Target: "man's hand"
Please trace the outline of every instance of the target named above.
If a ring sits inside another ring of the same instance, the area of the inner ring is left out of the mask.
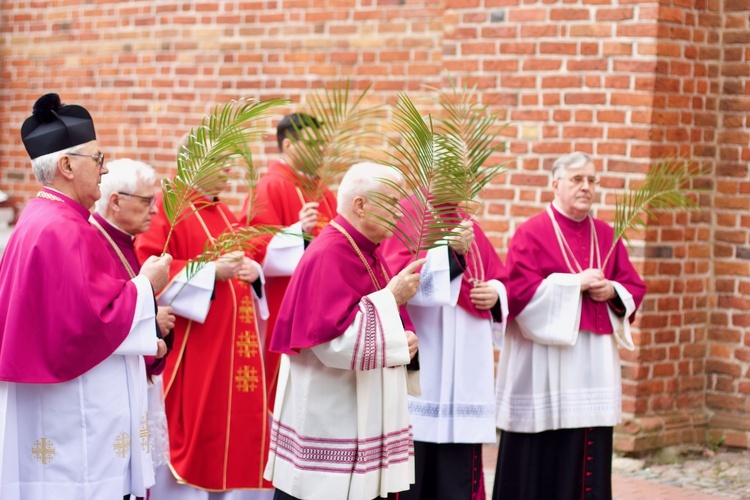
[[[168,350],[166,343],[161,339],[157,339],[157,351],[155,355],[156,360],[157,359],[161,359],[162,358],[167,354]]]
[[[176,318],[171,307],[169,306],[158,306],[157,310],[156,319],[158,325],[162,335],[162,337],[166,337],[174,327]]]
[[[386,288],[392,292],[396,301],[399,306],[404,304],[415,295],[418,290],[420,279],[420,274],[414,271],[426,262],[426,258],[415,260],[390,280]]]
[[[457,254],[462,255],[466,253],[470,247],[474,239],[474,234],[473,221],[469,220],[464,220],[453,229],[450,235],[447,236],[448,244]]]
[[[159,292],[166,286],[169,281],[169,268],[172,258],[170,254],[165,254],[160,257],[154,256],[150,256],[142,265],[139,275],[143,275],[148,278],[155,294]]]
[[[578,273],[578,275],[581,279],[581,291],[584,292],[588,291],[592,284],[599,281],[604,279],[604,274],[600,269],[590,268]]]
[[[499,298],[497,290],[486,282],[478,282],[470,292],[470,300],[478,310],[489,310],[496,304]]]
[[[616,297],[616,292],[611,282],[605,278],[592,283],[589,287],[588,293],[592,300],[599,302],[604,302]]]
[[[216,267],[216,280],[228,280],[236,277],[241,268],[243,261],[244,253],[240,251],[234,251],[223,255],[215,261]]]
[[[418,350],[418,339],[414,332],[407,330],[405,330],[407,340],[407,344],[409,349],[410,359],[413,359],[416,354]]]
[[[246,256],[243,256],[242,263],[239,271],[237,277],[242,280],[246,281],[248,283],[252,283],[258,279],[260,275],[259,271],[258,266],[253,260]]]
[[[303,205],[299,213],[299,219],[304,233],[311,235],[318,222],[318,213],[319,202],[308,202]]]

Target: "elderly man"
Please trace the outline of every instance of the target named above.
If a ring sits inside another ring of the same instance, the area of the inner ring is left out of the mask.
[[[271,349],[283,354],[272,427],[271,448],[265,475],[277,487],[275,499],[327,500],[332,499],[369,500],[407,489],[414,480],[413,447],[406,397],[407,392],[406,366],[417,351],[417,340],[407,316],[400,315],[400,308],[416,293],[420,276],[412,273],[424,260],[414,262],[392,278],[380,254],[379,243],[393,233],[380,219],[395,220],[399,212],[397,190],[377,180],[386,177],[398,182],[393,169],[380,165],[362,162],[350,168],[342,179],[338,193],[339,213],[311,244],[296,269],[282,304],[272,339]],[[393,211],[386,211],[367,194],[376,190],[392,201]]]
[[[119,275],[126,279],[130,279],[138,273],[141,267],[135,255],[133,242],[136,235],[146,231],[155,212],[155,170],[145,163],[128,159],[120,159],[107,163],[109,173],[103,177],[100,186],[102,195],[95,205],[95,212],[90,219],[92,225],[98,229],[119,271]],[[166,357],[145,357],[148,380],[148,438],[153,463],[155,468],[168,462],[169,455],[166,416],[164,412],[162,379],[160,375],[163,370]],[[156,319],[161,337],[166,339],[174,325],[175,317],[170,306],[159,306]]]
[[[317,236],[325,225],[336,215],[336,201],[334,196],[327,188],[319,200],[309,200],[299,187],[298,156],[296,152],[297,143],[305,128],[319,127],[319,122],[315,117],[302,113],[293,113],[284,117],[277,126],[277,141],[281,159],[270,161],[267,172],[259,181],[253,197],[254,208],[249,206],[250,196],[246,198],[242,211],[239,215],[240,223],[252,225],[271,225],[283,227],[287,230],[272,237],[262,237],[256,247],[255,257],[262,262],[265,276],[269,315],[265,324],[266,334],[264,350],[269,403],[273,405],[276,389],[280,355],[269,350],[269,337],[273,330],[280,305],[292,274],[302,256],[308,241],[302,235]],[[255,209],[255,213],[249,214],[250,209]]]
[[[497,389],[497,426],[502,429],[493,499],[513,498],[536,499],[611,498],[611,463],[614,425],[621,420],[621,378],[618,344],[633,350],[630,322],[645,293],[645,285],[633,267],[623,244],[618,240],[611,258],[603,268],[602,256],[607,254],[613,241],[613,229],[605,222],[593,219],[589,213],[597,183],[596,170],[591,157],[581,152],[559,157],[552,169],[554,200],[547,210],[519,226],[510,243],[507,255],[509,302],[509,324],[498,368]]]
[[[156,195],[158,212],[153,215],[149,229],[136,238],[135,251],[140,259],[161,253],[171,231],[167,250],[174,258],[170,271],[171,284],[159,298],[159,303],[171,303],[175,316],[173,353],[167,358],[164,374],[165,406],[169,431],[170,467],[157,469],[157,483],[151,494],[154,500],[248,499],[271,498],[270,483],[263,482],[262,474],[267,455],[269,433],[265,373],[257,326],[255,299],[263,296],[261,266],[237,250],[207,265],[185,284],[183,271],[190,260],[202,255],[205,247],[222,234],[237,228],[238,222],[227,205],[217,198],[226,187],[229,176],[220,175],[205,182],[210,187],[198,186],[192,210],[172,230],[163,209],[162,193]]]
[[[21,134],[42,190],[27,204],[0,264],[0,381],[0,497],[4,500],[65,499],[115,499],[132,494],[143,496],[155,480],[149,450],[139,439],[146,428],[146,385],[142,382],[143,356],[157,354],[154,294],[166,284],[170,256],[149,259],[133,279],[117,278],[117,270],[96,230],[88,222],[90,208],[100,196],[99,184],[105,168],[90,114],[81,106],[61,104],[57,94],[46,94],[35,103],[33,115],[23,123]]]
[[[399,495],[400,500],[430,500],[439,498],[484,499],[485,493],[482,475],[482,443],[496,443],[493,337],[501,337],[505,325],[503,319],[507,311],[507,294],[500,280],[505,278],[505,268],[479,224],[457,206],[454,214],[455,220],[463,220],[446,239],[446,244],[422,253],[428,259],[421,272],[421,284],[418,292],[406,307],[420,337],[420,375],[421,395],[409,397],[409,409],[414,429],[416,482],[409,491]],[[408,248],[397,238],[390,238],[383,243],[383,252],[392,269],[402,269],[412,257]],[[413,203],[402,202],[402,212],[413,212]],[[404,223],[408,216],[401,219],[400,230],[409,235],[410,228]]]

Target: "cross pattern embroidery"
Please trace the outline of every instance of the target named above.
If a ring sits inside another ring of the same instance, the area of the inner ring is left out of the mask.
[[[251,331],[246,330],[241,333],[237,342],[237,355],[244,358],[249,358],[258,354],[258,348],[259,346],[257,338],[253,335]]]
[[[146,453],[150,453],[150,444],[148,424],[148,412],[145,412],[143,417],[140,422],[139,434],[140,438],[140,442],[142,450]]]
[[[239,309],[239,317],[242,322],[250,324],[254,323],[254,314],[252,302],[249,296],[245,296],[242,300]]]
[[[117,456],[121,458],[126,458],[130,449],[131,441],[128,433],[123,432],[117,436],[114,441],[113,448]]]
[[[32,451],[32,456],[35,461],[45,465],[51,462],[55,457],[56,450],[52,441],[43,437],[33,443]]]
[[[257,384],[259,381],[258,373],[256,369],[248,366],[243,366],[239,368],[235,377],[236,385],[237,390],[241,392],[255,391],[257,388]]]

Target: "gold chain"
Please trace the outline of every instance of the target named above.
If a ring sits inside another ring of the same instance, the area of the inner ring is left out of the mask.
[[[129,275],[131,279],[136,277],[135,273],[117,244],[111,237],[104,228],[100,225],[96,219],[92,216],[89,221],[95,228],[99,230],[109,243],[115,251],[119,258]]]
[[[336,221],[332,220],[329,223],[344,235],[352,246],[366,268],[376,289],[379,290],[382,288],[376,278],[372,269],[356,243],[348,232],[340,225]],[[380,263],[381,269],[386,280],[390,279],[381,261]]]
[[[39,191],[36,196],[38,197],[36,198],[41,198],[53,201],[62,202],[64,200],[52,194],[43,191]]]

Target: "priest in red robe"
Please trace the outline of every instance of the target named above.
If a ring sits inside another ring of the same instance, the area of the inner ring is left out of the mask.
[[[240,498],[240,489],[250,490],[248,498],[270,498],[269,483],[263,481],[262,474],[267,455],[269,434],[265,374],[257,327],[257,312],[254,300],[262,296],[260,266],[240,252],[232,252],[207,265],[185,284],[184,271],[187,261],[201,255],[207,243],[238,226],[238,221],[228,207],[216,197],[226,184],[226,180],[212,182],[210,191],[199,191],[200,199],[192,204],[197,210],[175,226],[166,251],[175,256],[170,270],[170,284],[159,298],[159,304],[171,304],[175,315],[173,350],[167,360],[163,375],[170,446],[170,470],[159,469],[153,497],[161,500],[189,498]],[[162,253],[170,226],[164,214],[161,194],[156,194],[158,212],[153,216],[149,230],[137,237],[135,247],[139,259]]]
[[[143,496],[155,480],[150,451],[140,440],[146,430],[147,401],[143,355],[157,355],[154,294],[166,284],[170,257],[150,258],[133,279],[120,277],[97,231],[88,222],[90,209],[100,196],[99,181],[107,171],[90,114],[82,106],[61,104],[58,94],[46,94],[35,103],[33,115],[24,122],[21,133],[35,176],[44,187],[23,211],[0,264],[0,474],[0,497],[4,500],[41,500],[51,498],[66,500]]]
[[[611,498],[611,464],[614,426],[621,420],[621,373],[618,346],[634,349],[629,325],[647,289],[635,270],[621,241],[616,242],[612,257],[604,266],[603,260],[613,243],[613,229],[603,221],[595,220],[589,213],[597,182],[595,166],[591,157],[582,153],[574,153],[557,159],[552,170],[554,201],[545,211],[519,226],[510,243],[507,258],[509,301],[509,322],[498,367],[497,386],[497,426],[502,429],[493,498],[556,499]]]
[[[277,126],[277,141],[281,158],[270,162],[266,173],[261,178],[256,188],[253,201],[254,207],[250,207],[250,196],[246,198],[239,216],[240,222],[246,225],[270,225],[283,227],[287,230],[274,236],[259,237],[254,258],[262,263],[265,277],[269,316],[264,326],[265,334],[264,351],[269,402],[272,407],[275,395],[280,356],[268,349],[271,341],[270,336],[276,322],[279,308],[291,276],[310,240],[303,238],[303,234],[313,237],[317,236],[322,228],[336,215],[336,200],[332,192],[326,188],[321,198],[313,200],[299,186],[295,149],[295,144],[305,127],[318,127],[319,123],[315,117],[302,113],[294,113],[284,117]]]

